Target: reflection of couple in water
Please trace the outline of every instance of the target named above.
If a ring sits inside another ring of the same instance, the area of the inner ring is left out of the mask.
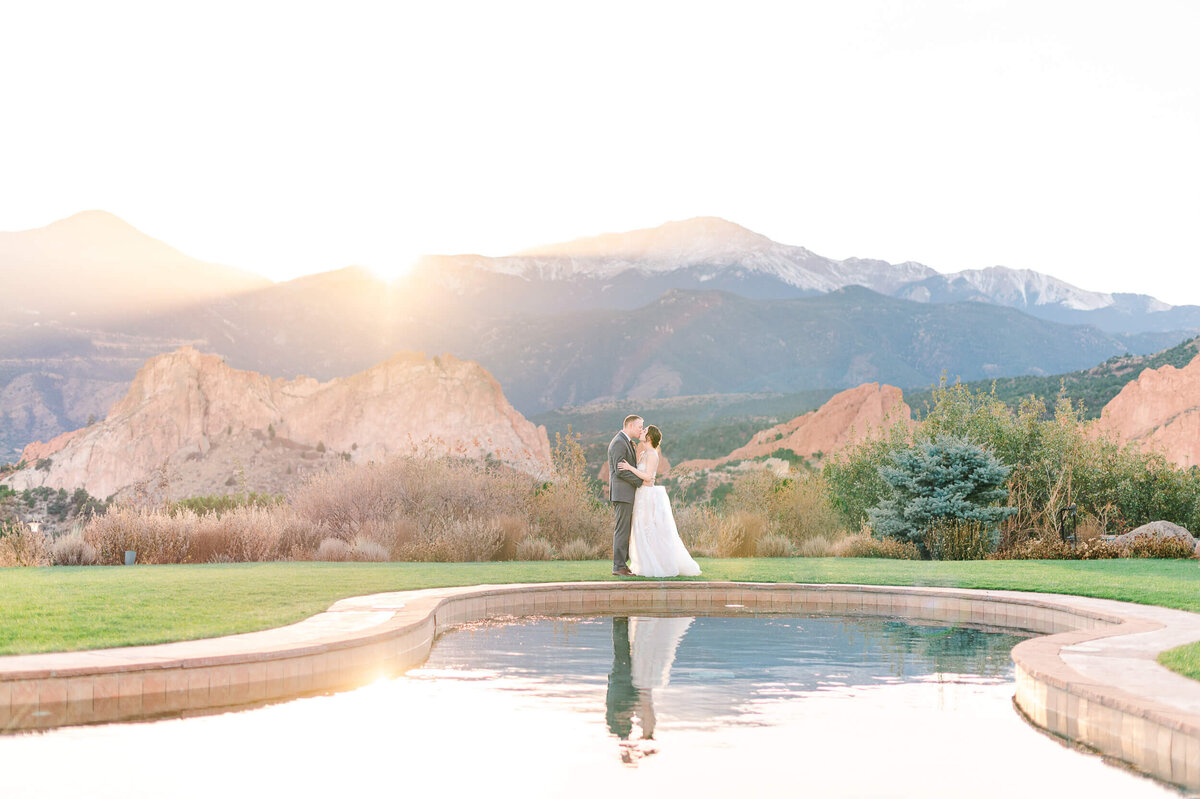
[[[614,659],[608,682],[606,702],[608,728],[621,742],[621,757],[624,762],[631,763],[634,758],[658,752],[653,746],[630,742],[635,714],[640,724],[642,741],[653,741],[656,722],[653,700],[653,689],[667,686],[676,651],[693,618],[689,617],[662,618],[658,617],[613,617],[612,624]]]

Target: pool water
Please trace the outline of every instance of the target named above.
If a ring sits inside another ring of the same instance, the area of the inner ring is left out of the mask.
[[[732,617],[601,617],[512,619],[464,626],[441,635],[424,667],[351,691],[218,715],[0,737],[0,797],[404,796],[665,796],[684,790],[691,796],[984,797],[1079,795],[1127,799],[1180,795],[1176,791],[1059,743],[1028,725],[1014,709],[1010,650],[1023,636],[975,629],[915,625],[878,619],[747,615]]]

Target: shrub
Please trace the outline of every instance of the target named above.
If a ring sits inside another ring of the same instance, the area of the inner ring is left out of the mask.
[[[352,555],[354,560],[364,562],[384,562],[388,560],[389,553],[387,549],[375,541],[363,538],[358,538],[354,542]]]
[[[322,525],[304,517],[289,509],[284,507],[260,511],[263,516],[270,519],[274,531],[275,557],[282,560],[309,560],[314,556],[319,545],[326,535],[327,531]]]
[[[990,528],[1013,513],[1014,509],[992,506],[1008,494],[1002,485],[1010,469],[980,447],[964,439],[942,434],[937,438],[894,453],[890,464],[879,467],[880,475],[889,488],[887,494],[868,514],[873,528],[881,537],[921,543],[928,528],[942,520],[976,521]]]
[[[393,517],[404,500],[406,487],[402,469],[389,468],[383,464],[373,463],[356,468],[343,462],[326,472],[316,474],[303,483],[289,498],[291,506],[304,517],[324,526],[331,535],[349,541],[365,523],[386,521]]]
[[[15,523],[0,523],[0,567],[29,566],[42,566],[49,565],[51,561],[50,549],[45,533],[35,532],[25,524],[17,522]]]
[[[98,561],[98,556],[95,548],[86,542],[81,535],[77,534],[59,537],[51,547],[50,558],[53,565],[60,566],[86,566],[95,565]]]
[[[709,506],[683,506],[676,513],[677,528],[686,547],[693,556],[717,557],[720,547],[720,533],[722,517]]]
[[[329,537],[321,541],[316,554],[316,559],[320,561],[338,562],[342,562],[351,560],[352,548],[347,542],[338,538]]]
[[[529,536],[530,525],[524,517],[509,515],[503,515],[495,519],[501,534],[501,547],[496,556],[496,560],[515,560],[517,546],[519,542]]]
[[[758,513],[746,511],[739,511],[724,517],[719,528],[718,553],[719,557],[754,557],[759,540],[765,535],[767,527],[766,517]]]
[[[984,560],[995,548],[994,534],[981,521],[956,519],[938,519],[927,529],[923,541],[926,550],[934,560]]]
[[[521,561],[545,561],[554,559],[554,551],[549,542],[542,538],[528,538],[518,543],[516,550],[516,560]]]
[[[581,538],[577,538],[568,542],[560,548],[559,552],[561,559],[574,561],[589,560],[595,558],[595,551],[589,543]]]
[[[601,547],[611,536],[612,513],[597,495],[596,488],[588,474],[586,461],[582,447],[568,428],[568,436],[556,435],[556,445],[552,454],[554,473],[553,480],[537,489],[532,499],[531,516],[541,535],[560,548],[571,540],[582,538],[594,549]]]
[[[888,487],[880,473],[880,468],[891,463],[892,454],[912,446],[913,435],[908,425],[901,420],[887,428],[883,436],[865,437],[829,457],[822,467],[822,476],[829,487],[831,504],[840,512],[844,520],[854,529],[867,522],[869,509],[875,506],[887,495]]]
[[[187,498],[171,504],[168,508],[168,512],[173,515],[180,509],[187,509],[201,515],[210,512],[222,514],[241,507],[272,507],[281,504],[284,500],[284,496],[252,492],[248,494],[214,495],[205,495]]]
[[[829,498],[829,487],[819,475],[793,473],[782,479],[767,469],[754,469],[737,476],[721,507],[725,515],[751,514],[764,517],[769,533],[785,535],[795,543],[812,536],[838,537],[844,533],[844,522]]]
[[[921,559],[921,554],[916,544],[910,541],[899,541],[895,539],[879,539],[866,532],[862,531],[839,541],[833,547],[833,556],[840,557],[881,558],[915,560]]]
[[[1079,543],[1073,548],[1067,547],[1073,554],[1075,558],[1084,560],[1107,559],[1119,558],[1128,556],[1127,551],[1110,541],[1099,539]]]
[[[800,557],[829,557],[834,554],[836,545],[834,540],[819,536],[806,539],[796,546],[796,555]]]
[[[774,485],[767,505],[771,518],[771,528],[774,533],[784,535],[799,544],[810,538],[836,539],[848,534],[842,516],[832,502],[829,484],[819,475],[807,474],[800,477],[790,477],[779,481]]]
[[[429,527],[422,531],[410,542],[401,548],[401,557],[406,560],[433,562],[469,562],[494,560],[503,549],[503,536],[497,520],[489,518],[476,518],[468,517],[461,519],[449,519],[442,524]]]
[[[771,533],[765,536],[757,543],[755,556],[765,558],[780,558],[795,557],[795,548],[790,539],[783,535]]]
[[[1125,556],[1125,551],[1111,542],[1101,539],[1092,539],[1079,542],[1074,548],[1055,535],[1043,535],[1019,543],[1005,550],[996,553],[990,557],[997,559],[1028,560],[1084,560],[1113,559]]]
[[[136,550],[139,563],[154,564],[182,563],[187,561],[190,543],[200,518],[190,510],[182,509],[174,516],[144,508],[137,508],[127,504],[120,504],[111,507],[104,515],[91,518],[83,530],[83,538],[95,548],[101,564],[119,564],[124,562],[124,551]]]
[[[1137,534],[1126,545],[1127,557],[1136,558],[1152,558],[1183,559],[1195,557],[1195,552],[1194,548],[1179,538],[1173,537],[1163,537],[1146,534]]]

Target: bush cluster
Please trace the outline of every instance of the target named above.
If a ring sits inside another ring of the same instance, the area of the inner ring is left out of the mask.
[[[1004,498],[999,502],[1007,516],[999,525],[999,548],[1005,552],[1021,552],[1024,542],[1057,537],[1060,510],[1071,504],[1102,533],[1118,532],[1155,520],[1168,520],[1192,530],[1200,529],[1200,471],[1175,468],[1160,455],[1131,444],[1124,446],[1088,427],[1083,408],[1062,397],[1051,411],[1037,398],[1028,398],[1015,411],[990,393],[974,391],[962,385],[947,386],[944,381],[933,393],[933,401],[917,431],[897,422],[880,436],[848,448],[827,461],[823,471],[834,505],[851,525],[860,525],[894,496],[886,476],[908,454],[950,436],[985,450],[1009,471],[1003,482]],[[986,510],[990,505],[981,500],[976,506]]]
[[[1193,548],[1178,538],[1163,538],[1141,534],[1123,546],[1106,539],[1081,540],[1074,547],[1056,537],[1041,537],[1028,539],[995,553],[994,558],[1020,560],[1082,560],[1132,558],[1186,559],[1196,557]]]
[[[848,535],[844,519],[832,503],[829,488],[820,474],[791,472],[786,478],[764,469],[747,472],[737,477],[717,509],[710,509],[706,513],[694,513],[677,521],[682,533],[686,526],[698,525],[699,531],[691,536],[702,554],[724,557],[781,557],[785,551],[810,556],[828,556],[832,543]],[[771,555],[759,550],[764,544]]]
[[[833,554],[839,557],[852,557],[921,560],[921,553],[916,544],[910,541],[901,541],[894,539],[882,539],[875,537],[867,529],[843,539],[834,545]]]
[[[50,551],[47,537],[42,533],[33,531],[22,522],[0,522],[0,567],[35,566],[50,565]]]
[[[955,519],[945,518],[937,521],[927,528],[922,542],[927,553],[933,560],[981,560],[987,558],[996,549],[996,542],[993,530],[986,522],[972,519]]]

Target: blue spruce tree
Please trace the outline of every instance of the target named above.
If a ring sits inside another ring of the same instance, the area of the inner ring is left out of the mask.
[[[969,520],[981,522],[993,530],[1000,521],[1016,511],[1012,508],[995,506],[1008,495],[1003,483],[1011,470],[985,450],[964,438],[944,435],[896,452],[890,464],[879,467],[879,474],[888,487],[888,495],[867,513],[877,535],[915,543],[923,547],[924,534],[934,523],[944,520]]]

